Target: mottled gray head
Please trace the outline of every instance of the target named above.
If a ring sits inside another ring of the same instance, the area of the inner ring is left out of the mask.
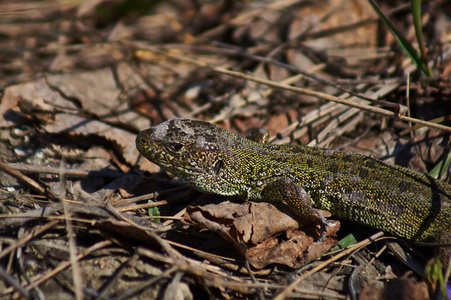
[[[207,191],[203,187],[207,181],[215,181],[222,168],[224,156],[224,151],[227,151],[226,143],[222,135],[218,134],[219,128],[209,123],[200,121],[178,118],[174,118],[139,133],[136,139],[136,146],[138,150],[144,157],[158,165],[164,169],[176,175],[187,184],[199,190]]]

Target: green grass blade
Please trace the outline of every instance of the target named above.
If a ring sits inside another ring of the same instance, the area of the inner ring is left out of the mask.
[[[434,168],[429,172],[429,175],[437,179],[440,179],[447,171],[451,162],[451,152],[449,152],[447,156],[438,162]]]
[[[428,76],[429,73],[426,64],[422,62],[420,54],[417,51],[411,44],[410,42],[405,39],[403,35],[399,32],[394,24],[386,17],[377,4],[374,0],[369,0],[369,2],[373,7],[373,8],[389,29],[392,34],[404,50],[425,76]]]
[[[433,74],[431,69],[427,64],[427,54],[423,36],[422,24],[421,9],[421,0],[411,0],[412,12],[413,18],[413,22],[415,30],[416,36],[420,50],[421,56],[420,56],[422,68],[426,68],[427,76],[432,78]]]

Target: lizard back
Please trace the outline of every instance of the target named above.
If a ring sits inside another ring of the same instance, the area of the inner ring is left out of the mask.
[[[448,235],[451,230],[451,186],[429,176],[403,167],[388,165],[375,159],[362,155],[299,145],[275,145],[260,143],[238,136],[233,133],[205,122],[178,118],[174,118],[142,132],[137,136],[137,147],[141,154],[164,169],[173,173],[190,186],[200,191],[225,195],[237,195],[245,199],[274,202],[263,193],[264,188],[279,179],[288,179],[298,187],[306,191],[314,206],[326,210],[339,217],[385,231],[410,240],[422,242],[436,242],[443,233]]]

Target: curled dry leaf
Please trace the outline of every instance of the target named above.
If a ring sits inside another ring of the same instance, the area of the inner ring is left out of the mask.
[[[16,127],[24,125],[31,125],[51,134],[63,134],[78,140],[99,137],[109,142],[104,148],[118,150],[124,161],[129,164],[135,163],[138,155],[134,145],[135,132],[148,126],[148,122],[131,109],[123,96],[118,81],[129,94],[145,88],[144,84],[138,75],[126,64],[121,64],[117,70],[117,76],[114,75],[111,69],[106,69],[90,72],[72,74],[52,75],[46,78],[6,88],[0,107],[0,114],[4,116],[0,123],[4,127]]]
[[[249,202],[241,204],[226,202],[224,203],[193,207],[187,207],[184,219],[186,223],[199,225],[204,228],[214,231],[233,243],[240,249],[252,265],[257,268],[262,268],[271,263],[283,264],[295,268],[301,267],[307,263],[320,257],[337,243],[336,239],[328,237],[323,243],[314,243],[319,236],[319,226],[302,224],[279,210],[273,204]],[[334,236],[339,228],[339,222],[335,221],[333,226],[328,226],[328,236]]]

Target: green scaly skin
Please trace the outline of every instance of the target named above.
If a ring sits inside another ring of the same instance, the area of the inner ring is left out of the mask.
[[[137,136],[136,145],[139,152],[145,157],[176,176],[194,189],[204,192],[231,196],[236,195],[244,199],[270,202],[286,208],[300,219],[305,219],[322,225],[324,234],[326,222],[311,206],[330,211],[335,216],[375,228],[412,241],[438,243],[451,240],[451,186],[426,175],[398,166],[392,166],[366,156],[313,147],[294,145],[270,145],[244,138],[206,122],[178,118],[174,118],[142,132]]]

